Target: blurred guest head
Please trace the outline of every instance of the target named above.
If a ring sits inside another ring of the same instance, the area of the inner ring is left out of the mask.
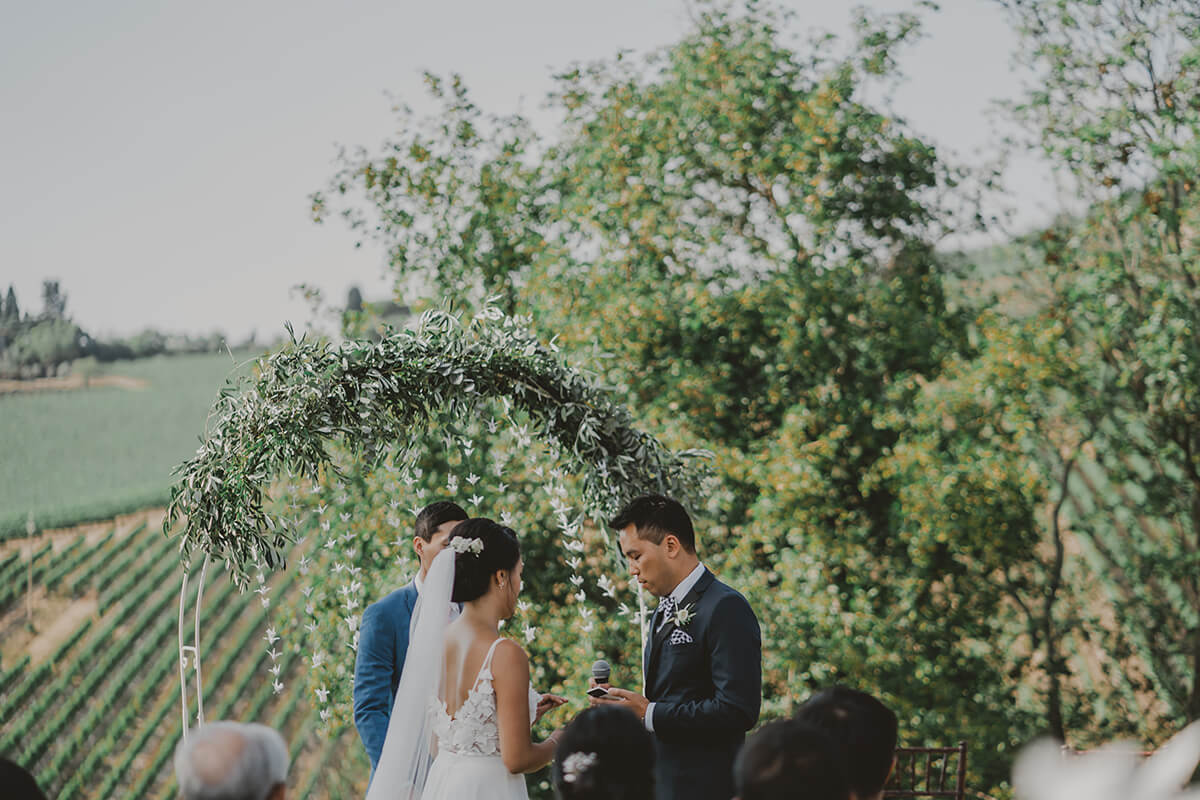
[[[849,784],[842,761],[836,757],[835,748],[829,737],[819,728],[797,720],[783,720],[766,724],[747,739],[734,764],[734,781],[738,800],[849,800]]]
[[[285,797],[287,773],[290,759],[286,745],[281,735],[273,729],[261,724],[220,721],[203,724],[180,742],[176,749],[174,763],[181,796],[185,800],[281,800]]]
[[[46,800],[46,796],[38,787],[34,779],[28,771],[6,758],[0,757],[0,787],[3,787],[3,797],[12,800]]]
[[[636,716],[621,708],[610,706],[597,706],[583,711],[567,728],[557,747],[553,775],[557,796],[562,800],[654,800],[654,745],[650,734]]]
[[[821,728],[827,733],[837,749],[850,779],[850,788],[856,800],[875,800],[882,796],[883,788],[894,766],[898,726],[896,715],[876,698],[866,693],[841,686],[837,686],[819,691],[800,707],[796,718]]]

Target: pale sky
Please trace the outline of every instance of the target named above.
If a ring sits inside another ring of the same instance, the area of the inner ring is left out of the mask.
[[[684,0],[480,0],[316,2],[272,0],[169,3],[122,0],[24,3],[0,0],[0,137],[0,293],[13,283],[23,310],[39,311],[41,280],[56,277],[68,296],[68,312],[89,333],[126,335],[147,327],[194,334],[220,328],[236,340],[257,329],[260,340],[280,334],[287,319],[302,328],[310,314],[290,287],[302,282],[320,287],[339,304],[352,284],[361,286],[370,301],[390,294],[379,249],[353,249],[354,236],[337,220],[318,227],[309,220],[307,196],[331,177],[338,144],[377,146],[393,128],[388,93],[422,109],[420,70],[461,73],[480,107],[500,114],[520,109],[535,118],[553,72],[573,62],[610,56],[621,48],[643,51],[675,41],[689,26]],[[1015,39],[993,0],[942,0],[942,11],[928,18],[925,39],[904,52],[905,79],[894,106],[918,133],[961,160],[980,164],[998,143],[989,103],[1020,91],[1011,63]],[[1012,195],[993,202],[1015,208],[1017,230],[1039,222],[1058,206],[1043,164],[1022,158],[1008,174]],[[826,0],[787,0],[801,26],[846,32],[852,4]],[[912,0],[876,0],[865,4],[884,11],[911,8]]]

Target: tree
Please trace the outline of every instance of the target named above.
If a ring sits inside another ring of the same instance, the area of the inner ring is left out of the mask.
[[[96,357],[92,356],[85,356],[75,360],[72,364],[71,369],[71,373],[80,377],[84,388],[88,388],[91,384],[91,381],[100,374],[100,364]]]
[[[521,119],[488,116],[474,106],[460,80],[427,80],[442,109],[425,124],[405,114],[400,135],[378,154],[347,155],[328,192],[313,197],[319,218],[341,210],[356,229],[382,239],[399,287],[422,282],[468,306],[488,294],[532,315],[537,330],[626,390],[637,413],[672,447],[701,445],[714,451],[719,481],[699,515],[705,520],[704,560],[745,590],[761,611],[767,638],[766,713],[783,714],[810,689],[838,680],[853,681],[885,696],[911,724],[907,741],[942,741],[948,729],[982,744],[977,766],[992,786],[1007,776],[1013,685],[995,665],[1005,642],[989,636],[1004,587],[963,575],[947,583],[945,569],[961,555],[954,540],[935,559],[920,554],[896,519],[902,478],[880,468],[905,428],[920,381],[935,379],[947,358],[967,349],[963,316],[947,307],[935,241],[949,221],[936,196],[957,180],[932,147],[864,98],[866,87],[893,68],[892,53],[918,30],[913,15],[857,19],[857,39],[842,53],[827,39],[799,51],[785,43],[784,17],[752,2],[739,13],[702,5],[695,29],[675,44],[643,59],[625,56],[564,71],[549,102],[564,116],[556,139],[540,140]]]
[[[66,295],[61,292],[59,282],[55,280],[44,280],[42,289],[43,305],[43,319],[52,320],[60,320],[65,318]]]
[[[7,291],[0,314],[0,322],[8,324],[16,323],[20,321],[20,312],[15,294],[14,287],[10,284]]]
[[[80,356],[82,351],[82,331],[74,324],[62,319],[47,319],[34,324],[15,338],[5,352],[5,358],[18,365],[36,365],[44,371],[52,369],[62,362],[69,362]]]
[[[1157,739],[1180,722],[1200,717],[1200,489],[1200,276],[1195,226],[1200,216],[1194,180],[1200,161],[1200,9],[1186,0],[1010,0],[1005,4],[1022,35],[1023,60],[1039,69],[1034,87],[1014,110],[1090,206],[1082,218],[1055,226],[1041,237],[1042,264],[1055,290],[1056,317],[1065,323],[1063,334],[1096,376],[1095,393],[1106,406],[1095,437],[1096,459],[1085,485],[1073,498],[1083,518],[1076,528],[1094,575],[1105,589],[1110,604],[1086,627],[1096,647],[1114,655],[1121,667],[1112,673],[1145,739]]]
[[[350,288],[347,299],[346,310],[355,312],[363,310],[363,298],[361,292],[356,285]]]
[[[909,546],[931,558],[956,554],[958,564],[948,564],[947,575],[964,574],[972,581],[1003,586],[1004,602],[991,609],[981,630],[1010,643],[1000,666],[1027,689],[1012,700],[1024,713],[1024,733],[1043,732],[1080,745],[1101,730],[1131,732],[1119,715],[1112,714],[1112,696],[1084,689],[1078,657],[1087,647],[1081,630],[1085,607],[1094,599],[1093,577],[1085,560],[1072,556],[1079,517],[1070,502],[1080,483],[1080,464],[1088,459],[1105,404],[1088,382],[1095,379],[1079,347],[1063,335],[1067,325],[1051,312],[1014,320],[989,307],[977,317],[979,351],[968,358],[953,359],[935,381],[923,383],[914,398],[914,415],[881,470],[901,484],[898,523],[906,529]]]

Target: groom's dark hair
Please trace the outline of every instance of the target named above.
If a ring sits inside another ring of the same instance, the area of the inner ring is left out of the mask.
[[[823,730],[830,736],[851,779],[851,789],[860,800],[877,796],[882,791],[893,766],[898,734],[898,721],[895,713],[870,694],[843,686],[836,686],[820,691],[805,702],[796,713],[796,719],[815,725]]]
[[[449,521],[463,521],[469,519],[469,515],[458,504],[448,501],[437,501],[423,508],[417,515],[414,528],[415,535],[427,542],[431,541],[433,535],[439,526]]]
[[[736,759],[733,767],[735,788],[739,800],[848,800],[850,789],[843,762],[835,756],[835,746],[826,733],[813,725],[792,719],[767,723],[747,739]]]
[[[696,553],[696,542],[693,524],[685,508],[678,501],[662,495],[651,494],[638,497],[632,500],[623,507],[610,523],[612,529],[619,531],[631,525],[635,527],[638,537],[649,541],[659,546],[667,535],[674,535],[688,552]]]

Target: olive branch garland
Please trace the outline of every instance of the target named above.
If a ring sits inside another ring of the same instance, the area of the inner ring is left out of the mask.
[[[465,418],[483,398],[501,398],[527,413],[538,436],[561,447],[567,469],[581,476],[582,495],[575,502],[591,516],[606,517],[635,495],[657,490],[694,503],[708,470],[697,460],[709,454],[699,450],[672,452],[635,426],[631,414],[592,378],[564,363],[553,343],[544,346],[531,332],[529,318],[511,317],[489,304],[468,322],[447,310],[426,311],[414,331],[393,331],[376,342],[353,340],[336,345],[297,337],[289,324],[290,343],[257,361],[257,377],[225,384],[209,418],[216,421],[193,457],[178,466],[163,529],[168,536],[179,525],[181,560],[187,568],[197,550],[226,561],[236,582],[244,588],[257,561],[276,568],[297,534],[265,511],[264,500],[275,477],[318,479],[322,467],[339,472],[328,446],[336,441],[376,465],[393,449],[409,447],[431,414],[441,411]]]

